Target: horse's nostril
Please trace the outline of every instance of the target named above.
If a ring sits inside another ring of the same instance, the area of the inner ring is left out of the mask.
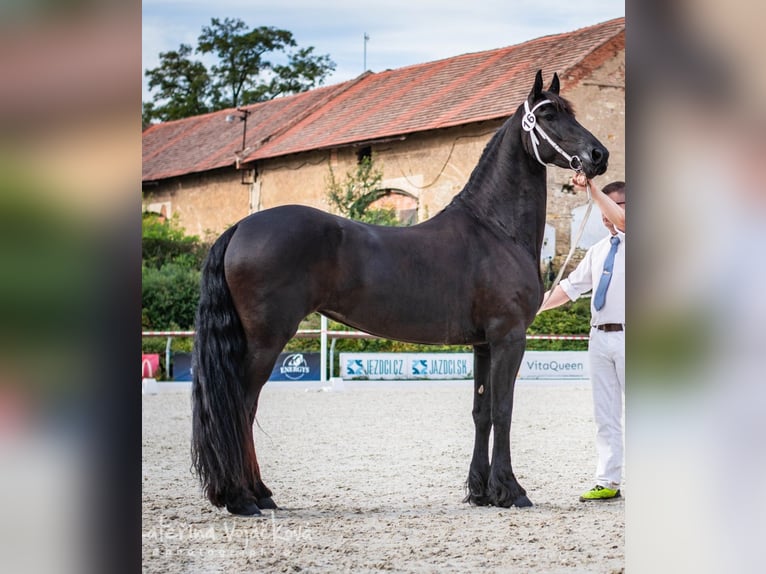
[[[599,147],[595,147],[591,153],[591,158],[595,164],[600,164],[606,161],[609,155],[607,150],[603,148]]]
[[[603,156],[601,149],[597,148],[594,148],[592,152],[592,158],[594,162],[599,163],[601,160]]]

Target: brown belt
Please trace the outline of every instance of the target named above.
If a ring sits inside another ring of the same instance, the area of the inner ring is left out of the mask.
[[[607,324],[595,325],[594,328],[607,332],[623,331],[625,327],[621,324],[615,323],[605,323]]]

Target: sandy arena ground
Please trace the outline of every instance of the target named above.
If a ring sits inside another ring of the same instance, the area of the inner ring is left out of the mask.
[[[518,381],[511,438],[514,471],[535,506],[525,509],[470,506],[461,502],[473,445],[471,382],[447,382],[346,382],[339,390],[302,383],[268,383],[262,394],[254,435],[262,473],[281,509],[258,518],[235,517],[208,504],[190,470],[190,394],[184,390],[143,396],[143,571],[162,574],[236,572],[426,572],[613,573],[624,572],[624,500],[581,504],[577,496],[591,486],[595,460],[589,383]]]

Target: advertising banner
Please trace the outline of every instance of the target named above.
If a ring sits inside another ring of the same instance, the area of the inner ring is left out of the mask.
[[[192,358],[191,353],[187,352],[173,352],[172,377],[174,381],[192,381]]]
[[[346,379],[463,379],[471,379],[473,375],[473,353],[340,353],[341,378]]]
[[[320,367],[321,359],[320,353],[316,352],[281,353],[279,356],[269,379],[271,381],[321,381]]]
[[[524,379],[588,379],[589,375],[587,351],[526,351],[519,370],[519,378]]]
[[[473,353],[340,353],[340,377],[347,380],[370,380],[473,379]],[[586,351],[526,351],[519,370],[519,379],[585,379],[589,378],[587,355]]]

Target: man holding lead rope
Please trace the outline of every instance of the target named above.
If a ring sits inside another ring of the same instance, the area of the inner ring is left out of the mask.
[[[594,418],[597,429],[596,438],[597,464],[594,487],[580,496],[581,501],[603,501],[619,498],[623,458],[623,424],[625,376],[625,183],[621,181],[612,182],[601,190],[581,172],[573,177],[574,186],[584,190],[589,185],[592,198],[601,211],[603,222],[610,234],[589,248],[579,265],[550,292],[546,292],[539,313],[575,300],[588,291],[594,290],[591,300],[591,327],[588,351],[594,408]]]

